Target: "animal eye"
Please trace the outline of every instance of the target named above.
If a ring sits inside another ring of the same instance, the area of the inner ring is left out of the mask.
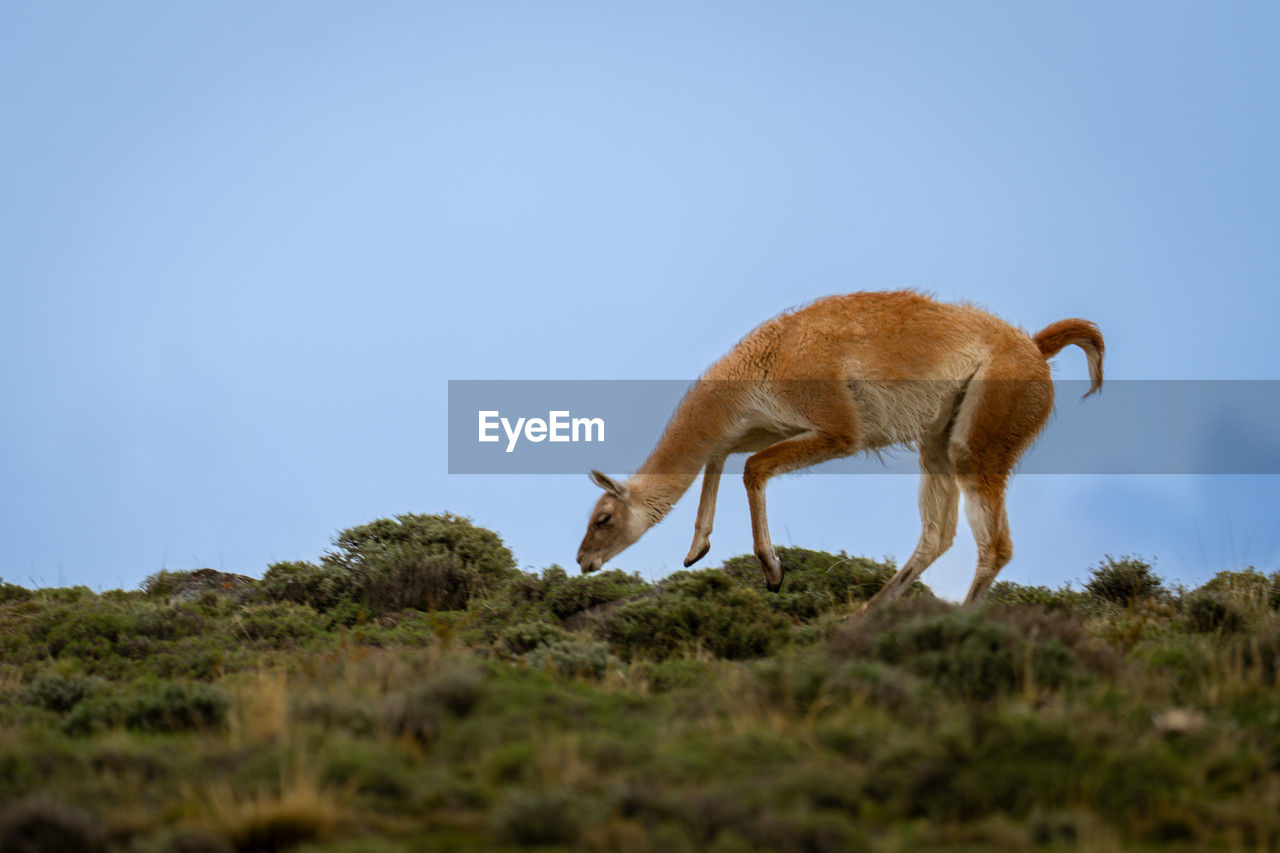
[[[605,513],[596,519],[596,526],[604,526],[611,518],[611,513]]]

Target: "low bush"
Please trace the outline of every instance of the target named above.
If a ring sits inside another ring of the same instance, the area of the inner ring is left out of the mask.
[[[1169,594],[1159,577],[1155,574],[1150,563],[1136,557],[1124,556],[1118,558],[1108,557],[1092,569],[1091,576],[1085,587],[1086,591],[1095,598],[1126,607],[1142,599],[1166,598]]]
[[[532,667],[548,671],[563,677],[578,677],[597,681],[604,677],[613,659],[605,643],[580,635],[570,635],[541,645],[524,655],[523,659]]]
[[[500,652],[508,657],[518,657],[548,644],[566,640],[570,637],[570,633],[558,625],[547,621],[535,620],[533,621],[521,622],[499,629],[497,646]]]
[[[446,663],[419,682],[388,694],[385,700],[383,718],[386,729],[393,734],[425,744],[434,743],[447,719],[464,717],[470,714],[484,694],[486,674],[482,667],[463,660],[457,660]]]
[[[335,540],[336,548],[321,559],[326,566],[345,569],[354,580],[363,601],[376,613],[408,608],[423,610],[462,610],[474,596],[491,590],[517,573],[514,558],[495,532],[472,524],[470,520],[447,513],[442,515],[401,515],[394,519],[382,519],[341,532]]]
[[[326,565],[322,566],[302,561],[277,562],[269,566],[258,586],[261,595],[272,601],[283,601],[306,605],[318,611],[323,611],[336,606],[339,602],[353,599],[358,593],[356,583],[348,571],[340,567]]]
[[[988,598],[991,603],[1012,606],[1036,605],[1048,610],[1059,610],[1073,612],[1086,609],[1082,600],[1089,598],[1087,594],[1066,587],[1054,590],[1042,585],[1022,585],[1008,581],[998,581],[992,587]]]
[[[768,596],[768,605],[795,620],[812,619],[834,610],[845,610],[870,598],[895,574],[895,566],[862,558],[792,547],[780,547],[776,552],[786,574],[781,592]],[[764,588],[759,561],[753,555],[741,555],[725,561],[723,569],[737,584],[752,588]],[[908,594],[919,594],[926,588],[917,581]]]
[[[152,574],[145,579],[141,586],[143,594],[150,598],[166,598],[173,594],[184,580],[189,577],[190,572],[180,571],[161,570]]]
[[[33,593],[29,590],[18,585],[6,582],[0,582],[0,605],[18,602],[28,601],[33,597]]]
[[[410,688],[389,693],[384,700],[383,723],[391,734],[425,745],[433,743],[439,734],[442,726],[442,709],[424,690]]]
[[[150,732],[179,732],[217,728],[225,723],[230,707],[230,699],[224,690],[216,686],[199,682],[191,683],[169,681],[147,685],[135,691],[124,705],[124,724],[134,730]]]
[[[627,660],[644,658],[659,659],[700,649],[717,657],[739,659],[763,656],[780,647],[791,636],[791,623],[765,601],[765,592],[739,586],[727,572],[676,572],[663,583],[654,595],[623,604],[609,616],[601,629],[616,653]]]
[[[231,705],[229,696],[222,688],[208,683],[172,681],[148,681],[133,684],[126,688],[97,691],[75,703],[63,720],[62,729],[69,734],[86,735],[108,729],[122,727],[137,731],[170,733],[217,729],[225,725]]]
[[[324,627],[316,613],[311,607],[286,601],[244,607],[233,623],[238,637],[261,644],[280,647],[294,646],[305,640],[316,637],[324,632]]]
[[[873,613],[834,633],[827,646],[834,655],[868,657],[907,669],[947,692],[965,699],[989,700],[1001,694],[1030,689],[1059,689],[1111,668],[1112,656],[1085,636],[1081,626],[1063,613],[1053,613],[1037,608],[992,608],[976,611],[934,601],[900,602]]]
[[[47,851],[76,851],[80,853],[92,853],[106,849],[105,833],[101,824],[80,809],[46,797],[32,797],[12,803],[0,811],[0,851],[7,853],[43,853]]]
[[[323,555],[319,565],[307,562],[287,562],[271,565],[260,584],[261,594],[272,600],[305,604],[323,612],[345,601],[359,602],[373,614],[390,613],[410,608],[426,611],[464,609],[473,597],[492,591],[518,574],[512,555],[495,533],[449,513],[441,515],[402,515],[392,519],[382,519],[340,532],[335,541],[335,549]]]
[[[564,789],[552,788],[543,790],[513,792],[496,809],[492,821],[495,832],[502,841],[522,846],[557,845],[572,845],[577,841],[580,829],[581,801]]]
[[[94,691],[95,681],[80,674],[64,674],[52,671],[44,671],[37,675],[27,687],[28,702],[58,713],[67,713]]]
[[[1200,632],[1236,633],[1244,628],[1248,619],[1245,608],[1238,599],[1226,592],[1203,589],[1194,593],[1185,599],[1183,607],[1193,629]]]
[[[1273,572],[1270,576],[1250,567],[1241,571],[1221,571],[1199,588],[1201,592],[1222,594],[1234,599],[1247,606],[1251,605],[1261,609],[1280,610],[1280,572]]]
[[[621,601],[651,589],[651,585],[639,577],[617,570],[604,571],[589,575],[570,575],[558,566],[553,566],[544,571],[537,595],[555,617],[562,619],[603,604]]]

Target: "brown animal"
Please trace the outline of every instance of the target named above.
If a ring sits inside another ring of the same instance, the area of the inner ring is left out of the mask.
[[[1004,502],[1007,481],[1019,457],[1044,427],[1054,403],[1048,359],[1070,343],[1086,352],[1093,394],[1102,385],[1103,338],[1094,323],[1080,319],[1058,320],[1033,337],[974,306],[941,303],[912,291],[858,293],[827,297],[758,326],[707,371],[686,393],[649,458],[634,476],[622,484],[594,470],[590,478],[605,491],[593,510],[577,559],[583,573],[597,570],[661,520],[705,469],[693,543],[684,564],[690,566],[708,552],[718,483],[728,454],[750,451],[744,470],[756,554],[771,592],[780,589],[784,573],[771,542],[766,514],[765,483],[773,476],[859,452],[903,444],[918,446],[922,475],[919,504],[924,531],[912,556],[866,607],[896,598],[953,543],[961,491],[978,548],[977,570],[965,602],[982,599],[1013,552]]]

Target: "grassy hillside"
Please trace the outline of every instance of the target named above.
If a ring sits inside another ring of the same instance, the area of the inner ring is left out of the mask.
[[[998,585],[988,606],[970,611],[937,601],[921,586],[897,607],[862,618],[847,618],[894,570],[858,557],[780,548],[789,578],[782,594],[769,595],[752,557],[651,583],[618,571],[583,577],[553,566],[538,574],[522,573],[497,535],[449,516],[403,516],[344,531],[318,562],[276,564],[259,581],[213,573],[159,573],[136,592],[0,587],[0,849],[173,851],[503,849],[663,850],[1184,849],[1277,849],[1280,842],[1280,574],[1222,573],[1197,590],[1169,589],[1142,560],[1109,558],[1090,570],[1083,590]]]

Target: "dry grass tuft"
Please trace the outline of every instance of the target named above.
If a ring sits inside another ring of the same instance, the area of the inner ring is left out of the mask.
[[[238,852],[282,850],[307,843],[322,842],[332,837],[347,820],[347,793],[324,786],[313,772],[300,768],[282,780],[278,790],[244,794],[223,783],[210,787],[202,798],[203,828],[224,839]]]
[[[287,675],[281,668],[258,672],[253,679],[233,691],[234,709],[230,719],[232,743],[258,746],[280,742],[289,731],[290,721]]]

